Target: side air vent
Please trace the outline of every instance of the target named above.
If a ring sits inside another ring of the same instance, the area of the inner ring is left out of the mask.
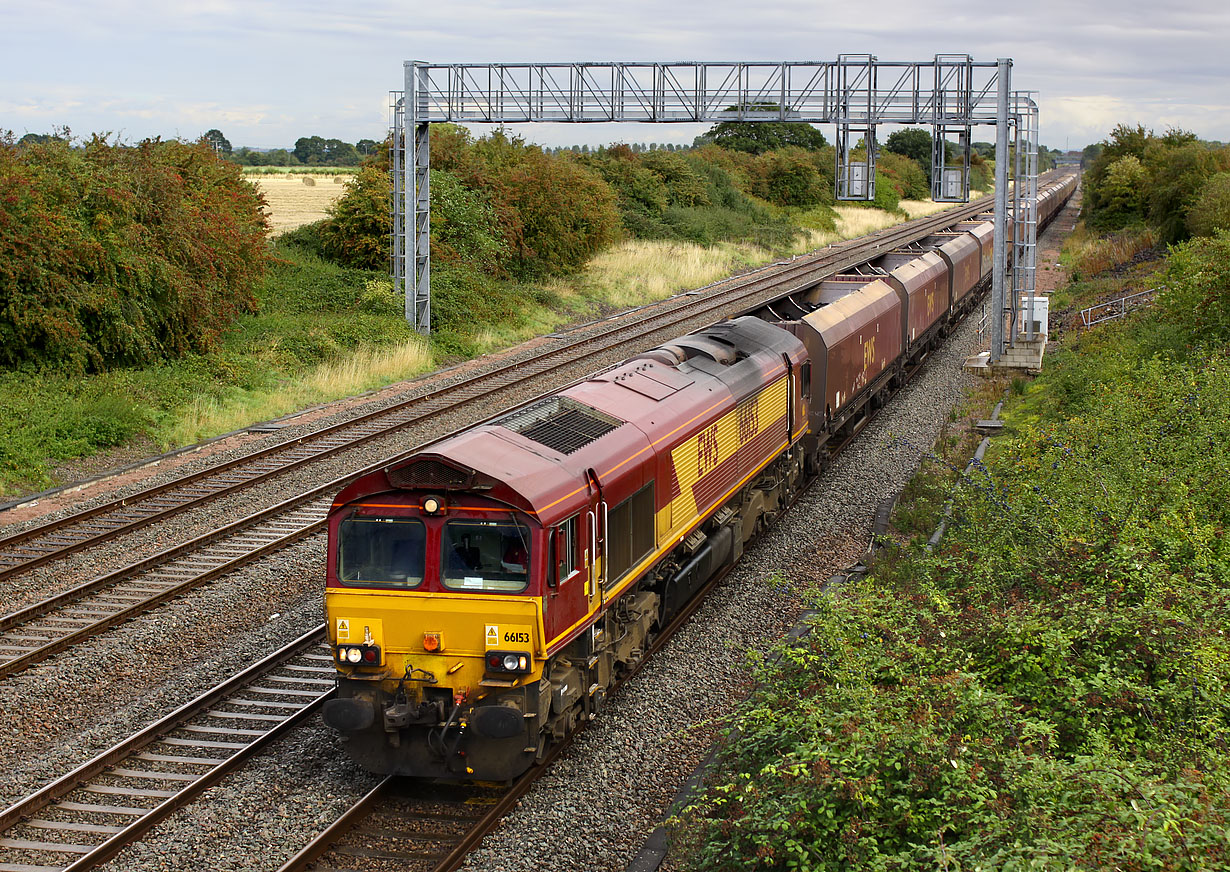
[[[621,426],[624,422],[568,397],[548,397],[492,422],[567,456]]]
[[[473,472],[460,470],[436,460],[424,459],[410,462],[402,466],[385,471],[391,484],[397,488],[411,490],[415,489],[428,490],[469,489],[473,485]]]

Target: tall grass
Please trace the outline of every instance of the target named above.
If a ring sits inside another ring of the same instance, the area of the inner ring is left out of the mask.
[[[940,203],[930,200],[903,200],[898,203],[899,208],[908,214],[910,219],[922,217],[936,213],[952,207],[955,204],[947,203]]]
[[[632,240],[603,252],[589,262],[579,282],[586,293],[601,296],[608,306],[618,308],[630,307],[661,299],[683,290],[700,287],[730,275],[734,271],[752,264],[764,262],[769,256],[764,250],[745,244],[721,243],[707,247],[689,243],[651,240]]]
[[[604,307],[623,308],[646,304],[685,290],[701,287],[727,277],[738,270],[770,263],[779,256],[770,250],[747,243],[720,243],[710,246],[674,241],[648,240],[630,240],[606,250],[591,260],[578,278],[559,280],[550,285],[551,292],[560,299],[599,298]],[[901,216],[876,209],[838,206],[836,230],[828,229],[829,220],[811,222],[806,214],[793,216],[802,228],[787,253],[799,254],[815,250],[839,240],[852,238],[900,223]],[[940,211],[946,204],[905,201],[919,215]]]
[[[160,434],[160,441],[170,445],[190,444],[211,436],[243,428],[253,422],[280,417],[303,407],[354,395],[430,371],[433,367],[433,359],[426,340],[416,337],[395,345],[362,347],[347,356],[326,361],[313,367],[296,380],[282,380],[276,384],[248,390],[236,388],[217,396],[199,396],[193,399],[171,425]]]
[[[837,205],[835,209],[838,216],[837,223],[838,232],[841,238],[846,239],[855,238],[900,223],[900,217],[879,209],[871,209],[862,207]]]
[[[1085,277],[1090,277],[1130,262],[1139,253],[1157,245],[1159,240],[1156,230],[1144,227],[1131,228],[1112,234],[1099,236],[1089,232],[1082,221],[1064,244],[1061,261],[1069,270],[1073,280]]]

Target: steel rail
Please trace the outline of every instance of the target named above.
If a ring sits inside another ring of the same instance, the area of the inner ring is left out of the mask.
[[[881,253],[987,210],[982,200],[889,228],[858,239],[838,243],[821,252],[763,268],[746,276],[727,280],[703,290],[707,297],[697,303],[686,299],[698,292],[689,292],[603,321],[611,326],[597,336],[581,336],[549,350],[531,362],[513,362],[383,409],[372,411],[142,491],[0,539],[0,580],[109,540],[217,498],[424,421],[459,402],[448,398],[463,394],[477,384],[505,379],[483,396],[525,376],[525,371],[589,345],[605,342],[607,347],[582,354],[545,368],[543,373],[573,364],[627,341],[623,336],[663,329],[669,324],[703,317],[736,301],[757,304],[798,291],[832,273],[853,266]],[[276,454],[288,455],[277,463]]]
[[[0,812],[0,835],[21,826],[46,828],[87,838],[101,833],[109,835],[101,844],[85,845],[28,839],[0,838],[0,850],[57,855],[81,855],[72,862],[44,868],[78,872],[106,862],[165,819],[300,722],[334,693],[334,681],[301,676],[334,672],[331,655],[313,652],[325,639],[324,625],[320,625],[61,777]],[[119,808],[66,801],[71,794],[91,791],[102,794],[163,799],[153,808]],[[100,826],[92,822],[42,821],[31,817],[49,806],[70,817],[73,812],[84,812],[93,820],[100,816],[134,819],[117,826]],[[183,766],[187,771],[129,770],[118,765],[132,760]],[[268,725],[257,730],[193,724],[201,719]],[[144,786],[147,782],[160,780],[183,785],[176,790],[156,790]],[[96,783],[101,777],[143,785],[135,788]],[[41,867],[33,864],[0,862],[0,870]],[[295,660],[328,661],[328,668],[294,664]],[[165,744],[166,754],[147,754],[144,749]],[[251,710],[265,708],[280,712],[274,715],[252,714]],[[239,696],[277,695],[274,700],[247,699]],[[289,678],[272,676],[277,670],[294,670]],[[244,741],[216,741],[198,736],[225,737]],[[262,688],[260,681],[280,682],[276,688]],[[221,705],[239,706],[240,712],[221,711]],[[188,731],[189,739],[171,737],[175,731]],[[173,753],[177,747],[190,753]],[[208,766],[205,772],[190,771]],[[234,752],[219,760],[226,751]]]

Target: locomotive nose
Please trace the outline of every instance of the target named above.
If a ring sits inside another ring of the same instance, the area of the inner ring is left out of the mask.
[[[341,733],[357,732],[369,728],[375,721],[375,708],[369,700],[350,698],[326,700],[322,708],[322,719],[327,726]]]

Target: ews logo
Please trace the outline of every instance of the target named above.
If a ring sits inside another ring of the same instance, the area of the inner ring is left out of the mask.
[[[741,405],[737,410],[739,441],[741,445],[750,442],[758,433],[760,429],[759,422],[759,403],[754,400]]]
[[[876,353],[875,349],[876,341],[876,337],[872,336],[863,342],[863,372],[864,374],[873,367],[876,361]]]
[[[717,465],[719,458],[718,433],[718,425],[715,424],[700,432],[697,437],[697,478],[702,478]]]

